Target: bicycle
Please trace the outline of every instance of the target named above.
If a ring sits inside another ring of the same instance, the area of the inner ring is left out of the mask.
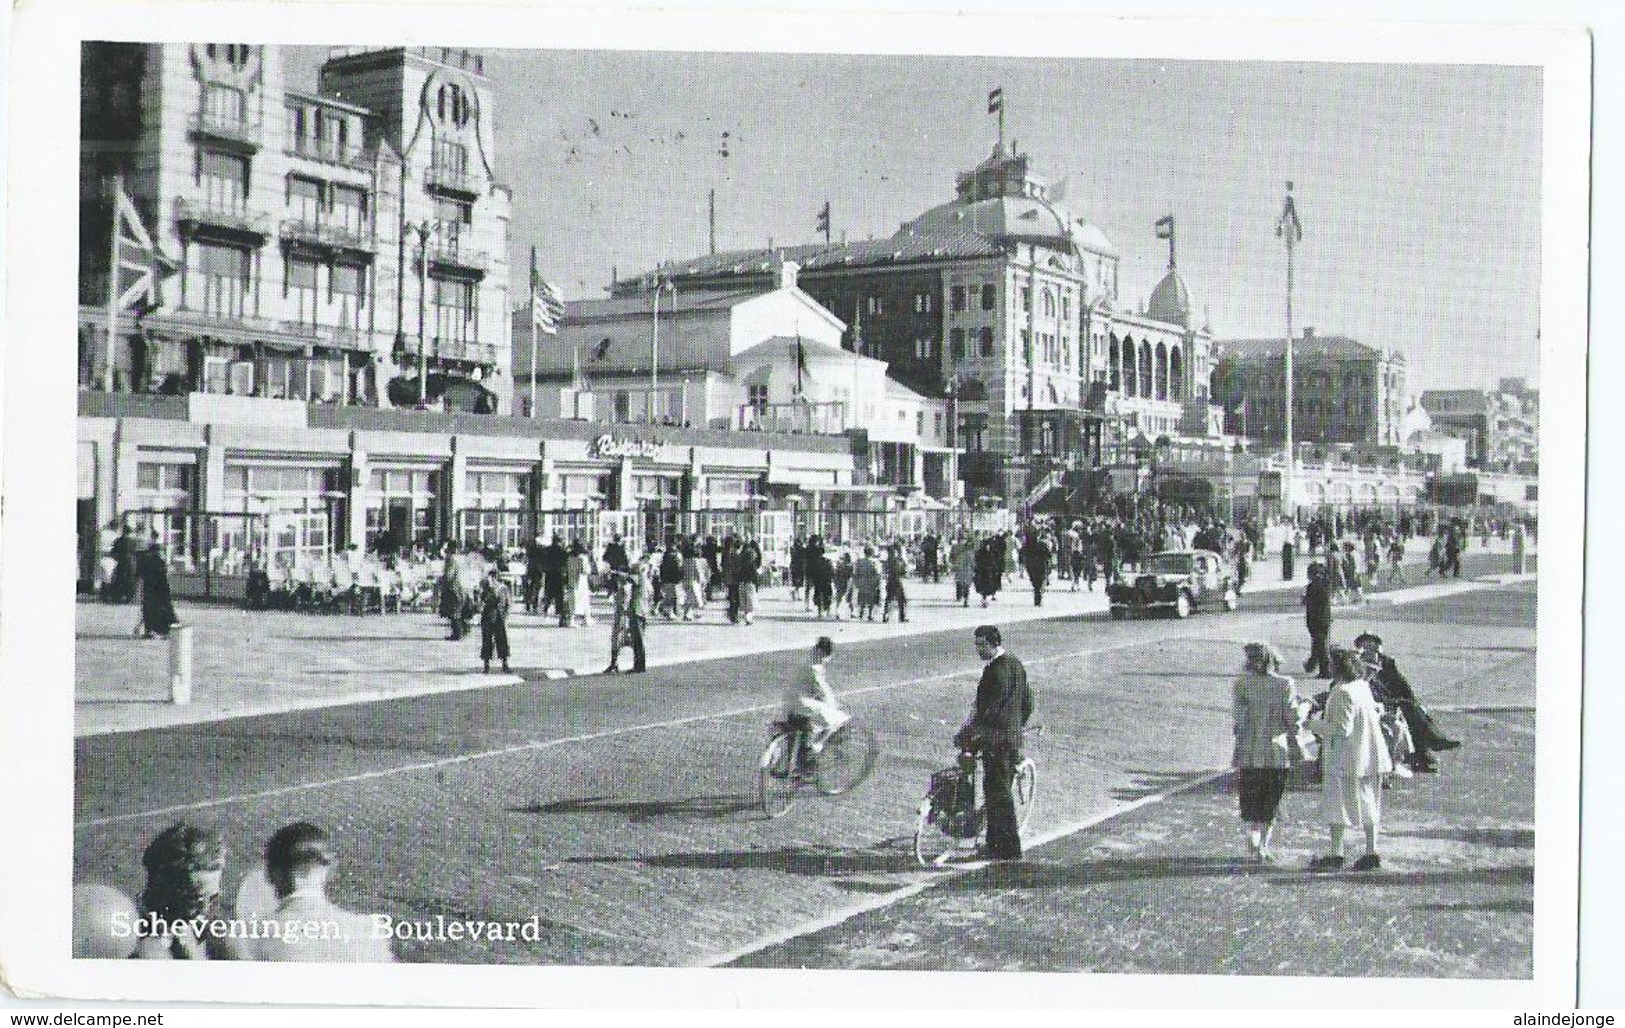
[[[811,754],[806,748],[811,725],[804,717],[776,720],[770,727],[770,740],[758,762],[759,794],[764,812],[769,819],[780,817],[792,808],[800,790],[810,785],[826,796],[842,795],[860,786],[873,770],[877,753],[877,741],[873,732],[854,718],[831,734],[818,754]]]
[[[942,867],[958,852],[973,851],[986,826],[985,798],[979,795],[976,771],[981,757],[977,752],[961,749],[954,767],[932,772],[927,793],[918,810],[914,836],[914,855],[923,867]],[[1018,829],[1025,829],[1036,805],[1037,776],[1035,762],[1025,755],[1013,771],[1012,792],[1015,801]],[[1035,738],[1042,734],[1042,726],[1026,730],[1026,737]]]

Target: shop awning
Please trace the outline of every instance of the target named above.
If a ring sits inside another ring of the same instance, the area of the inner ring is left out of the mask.
[[[803,488],[829,490],[837,487],[835,470],[831,469],[812,469],[782,468],[776,465],[769,468],[767,482],[771,485],[791,485]]]

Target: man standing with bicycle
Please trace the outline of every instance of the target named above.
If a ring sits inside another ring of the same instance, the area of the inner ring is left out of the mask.
[[[955,744],[963,750],[980,752],[983,763],[983,788],[987,820],[987,856],[994,860],[1019,860],[1023,853],[1012,785],[1015,769],[1020,761],[1023,728],[1032,715],[1033,699],[1023,664],[1004,650],[998,627],[984,624],[973,631],[976,653],[985,662],[971,717],[955,736]]]

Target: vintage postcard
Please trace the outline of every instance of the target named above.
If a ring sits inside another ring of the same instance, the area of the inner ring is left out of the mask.
[[[998,980],[1053,1005],[1568,1006],[1576,993],[1590,46],[1584,31],[1560,28],[1091,20],[1064,14],[429,8],[287,4],[19,11],[10,136],[4,660],[7,862],[0,965],[25,994],[142,1000],[530,1005],[921,1003]]]

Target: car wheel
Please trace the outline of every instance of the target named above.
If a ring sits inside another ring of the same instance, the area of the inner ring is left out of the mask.
[[[1235,611],[1239,605],[1239,596],[1234,587],[1227,587],[1223,595],[1223,605],[1226,611]]]
[[[1176,617],[1182,619],[1189,617],[1194,608],[1190,596],[1187,592],[1182,591],[1177,594],[1175,602],[1174,611]]]

